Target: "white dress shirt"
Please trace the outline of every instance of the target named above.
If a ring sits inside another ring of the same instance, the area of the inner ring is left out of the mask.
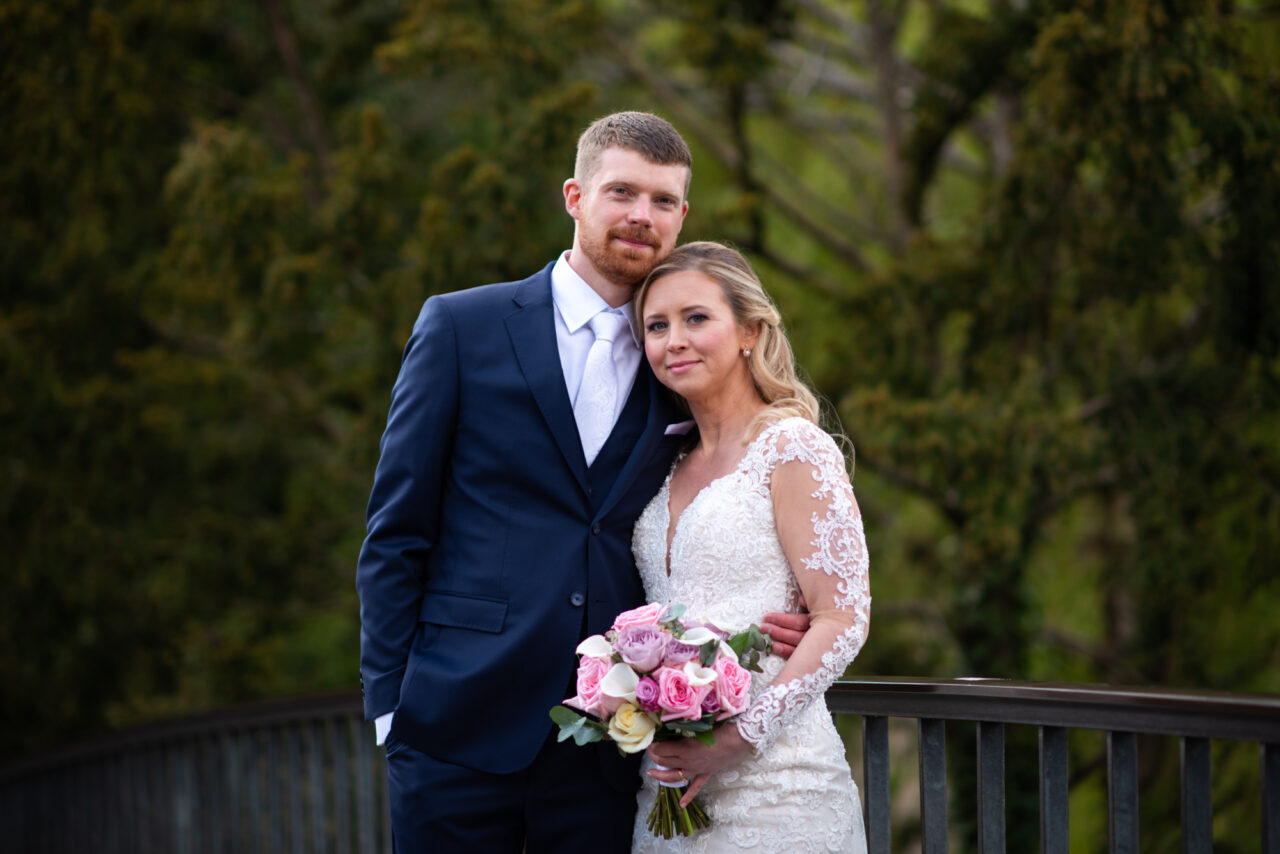
[[[600,311],[617,311],[626,318],[631,335],[619,335],[614,342],[613,354],[616,372],[620,380],[613,420],[617,419],[633,387],[641,357],[641,337],[637,332],[630,301],[615,310],[569,265],[567,250],[557,261],[551,272],[553,301],[555,308],[557,346],[571,404],[576,402],[588,353],[596,337],[587,323]]]

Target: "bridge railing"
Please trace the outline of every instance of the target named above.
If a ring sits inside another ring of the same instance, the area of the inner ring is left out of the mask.
[[[826,695],[832,713],[863,716],[863,794],[870,854],[887,854],[891,851],[889,718],[915,719],[918,729],[920,829],[923,854],[944,854],[948,845],[948,776],[946,770],[946,722],[962,721],[975,723],[977,779],[958,782],[976,787],[978,843],[983,854],[1005,851],[1006,808],[1005,735],[1009,725],[1028,725],[1038,728],[1039,759],[1040,851],[1044,854],[1066,854],[1070,838],[1067,731],[1083,729],[1105,732],[1108,842],[1110,854],[1137,854],[1139,850],[1137,735],[1175,736],[1180,740],[1182,851],[1187,854],[1213,851],[1213,832],[1210,741],[1225,740],[1257,743],[1259,759],[1260,852],[1280,854],[1280,697],[976,679],[955,680],[886,678],[837,683]]]
[[[252,705],[155,725],[24,759],[0,769],[0,849],[38,854],[140,852],[301,852],[369,854],[391,850],[384,759],[362,717],[359,695],[343,694]],[[918,733],[919,829],[923,854],[943,854],[948,846],[948,780],[945,743],[948,721],[976,724],[977,780],[955,780],[957,786],[975,786],[980,851],[1005,852],[1005,734],[1007,726],[1036,726],[1039,735],[1040,851],[1066,854],[1069,840],[1067,732],[1080,729],[1102,731],[1107,739],[1108,823],[1111,854],[1138,852],[1138,735],[1157,734],[1180,738],[1183,852],[1212,851],[1212,786],[1209,746],[1213,740],[1253,742],[1259,753],[1260,852],[1280,854],[1280,697],[1000,681],[884,678],[837,683],[826,696],[833,714],[863,717],[861,776],[870,854],[888,854],[892,848],[889,719],[914,719]]]
[[[349,693],[255,704],[159,724],[36,756],[0,769],[0,849],[42,854],[70,852],[203,854],[207,852],[341,854],[391,852],[384,755],[373,743],[372,728],[363,721],[360,695]]]

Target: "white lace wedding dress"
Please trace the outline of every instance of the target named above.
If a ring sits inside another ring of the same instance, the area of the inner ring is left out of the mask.
[[[645,823],[658,787],[654,779],[643,775],[632,852],[866,852],[860,801],[841,743],[822,697],[827,687],[843,673],[865,641],[869,620],[868,560],[860,514],[845,472],[844,459],[830,436],[807,420],[790,417],[770,425],[755,438],[735,471],[708,484],[680,515],[668,550],[670,476],[636,523],[633,547],[649,601],[687,604],[687,616],[732,631],[741,630],[770,611],[797,612],[802,588],[814,625],[789,663],[773,655],[762,660],[763,674],[753,674],[752,705],[736,719],[740,733],[757,748],[751,758],[717,772],[697,797],[712,817],[712,827],[692,836],[664,840],[651,834]],[[774,502],[780,498],[806,505],[788,509],[787,517],[811,520],[800,532],[779,533]],[[803,492],[775,490],[781,466],[789,466],[787,483],[802,483]],[[789,678],[772,685],[786,663]],[[784,541],[799,565],[794,568],[784,552]]]

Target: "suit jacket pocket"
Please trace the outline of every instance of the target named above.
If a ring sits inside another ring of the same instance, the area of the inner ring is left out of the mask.
[[[509,604],[504,600],[489,599],[452,593],[426,591],[420,611],[420,621],[436,625],[468,629],[496,634],[502,630]]]

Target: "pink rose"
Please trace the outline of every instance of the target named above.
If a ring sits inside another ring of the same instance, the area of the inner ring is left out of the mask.
[[[600,658],[584,656],[580,661],[577,672],[576,683],[577,696],[564,700],[564,704],[598,717],[603,717],[604,706],[600,686],[601,681],[611,668],[610,662]]]
[[[740,713],[746,709],[750,703],[751,674],[731,657],[724,656],[718,659],[713,665],[717,675],[715,686],[720,705],[719,721]]]
[[[617,632],[631,626],[646,626],[657,625],[667,607],[659,603],[650,603],[641,607],[620,613],[614,620],[611,630]]]
[[[702,717],[702,699],[711,689],[711,685],[706,685],[695,688],[682,670],[664,667],[656,672],[659,689],[658,702],[661,713],[661,721],[667,721],[680,719],[697,720]]]

